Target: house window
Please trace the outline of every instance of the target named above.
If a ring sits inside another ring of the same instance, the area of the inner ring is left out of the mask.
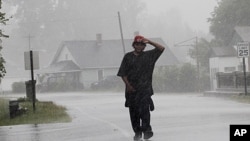
[[[234,67],[225,67],[224,70],[224,72],[231,72],[236,71],[236,68]]]

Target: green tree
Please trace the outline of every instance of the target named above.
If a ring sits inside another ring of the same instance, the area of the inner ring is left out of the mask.
[[[6,25],[6,22],[10,19],[5,18],[5,16],[6,14],[1,11],[0,12],[0,22],[1,26],[0,33],[0,52],[1,52],[2,48],[2,40],[1,38],[7,38],[10,36],[3,34],[2,28],[2,25]],[[0,83],[1,81],[4,76],[6,72],[5,67],[4,65],[5,61],[1,54],[1,53],[0,54]],[[0,11],[2,8],[2,1],[0,0]]]
[[[198,85],[197,84],[197,74],[196,67],[191,64],[187,63],[183,65],[180,70],[179,75],[179,86],[181,91],[186,92],[192,92],[196,90]]]
[[[165,90],[168,92],[175,92],[179,90],[179,86],[178,88],[179,80],[178,82],[179,77],[179,73],[180,69],[176,66],[172,66],[167,68],[166,67],[165,75],[164,73],[165,79]]]
[[[210,31],[215,37],[216,43],[222,45],[220,46],[224,46],[228,45],[233,37],[234,31],[234,27],[237,26],[250,26],[250,1],[248,0],[222,0],[218,1],[218,6],[214,8],[214,10],[212,13],[210,18],[208,18],[208,22],[210,22]]]

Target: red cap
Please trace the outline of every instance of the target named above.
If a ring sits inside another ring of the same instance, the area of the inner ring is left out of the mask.
[[[135,42],[142,42],[142,38],[143,40],[144,38],[145,37],[139,35],[135,36],[134,41]]]

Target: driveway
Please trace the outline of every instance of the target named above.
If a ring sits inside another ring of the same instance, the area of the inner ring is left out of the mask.
[[[72,118],[72,122],[68,123],[43,124],[33,125],[1,126],[0,129],[0,140],[3,141],[84,141],[132,141],[134,133],[132,131],[130,123],[128,109],[124,107],[124,97],[123,93],[89,93],[83,92],[81,93],[38,93],[37,98],[41,101],[53,101],[58,104],[67,107],[68,111]],[[201,94],[155,94],[153,97],[156,109],[152,113],[152,126],[155,134],[150,141],[229,141],[229,124],[250,124],[250,104],[245,104],[219,98],[211,97],[205,97]],[[24,95],[14,95],[6,94],[0,96],[5,97],[24,97]]]

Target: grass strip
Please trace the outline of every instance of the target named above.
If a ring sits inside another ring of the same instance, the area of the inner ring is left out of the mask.
[[[243,94],[237,95],[231,97],[232,100],[237,101],[241,103],[246,103],[250,104],[250,94],[248,93],[247,95]]]
[[[34,113],[32,102],[24,101],[26,102],[20,102],[19,105],[24,108],[25,108],[29,109],[24,113],[14,118],[10,119],[9,115],[8,106],[8,101],[2,99],[0,102],[0,106],[1,112],[2,110],[3,108],[5,112],[2,112],[0,114],[0,126],[16,125],[25,124],[38,124],[51,123],[70,122],[71,120],[70,116],[66,113],[67,109],[65,107],[57,105],[52,102],[39,102],[41,101],[36,102],[36,110]]]

